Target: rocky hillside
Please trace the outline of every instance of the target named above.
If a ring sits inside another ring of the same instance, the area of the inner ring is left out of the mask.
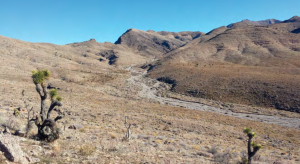
[[[139,54],[143,56],[150,57],[159,57],[166,53],[184,45],[190,41],[204,34],[205,33],[197,32],[180,32],[178,33],[161,31],[163,32],[156,32],[151,30],[147,31],[143,31],[135,29],[128,29],[115,43],[115,44],[120,45],[124,45],[130,48],[134,53]]]
[[[151,65],[152,70],[148,73],[150,77],[157,78],[167,77],[176,83],[173,90],[177,92],[193,96],[217,100],[225,102],[231,102],[271,107],[280,109],[300,112],[300,87],[299,83],[300,77],[300,36],[297,32],[300,27],[299,17],[296,16],[288,20],[268,26],[260,26],[248,24],[247,26],[220,27],[194,40],[179,48],[168,53],[159,61]]]
[[[73,47],[75,51],[81,52],[81,55],[85,57],[91,57],[98,60],[99,61],[106,64],[113,65],[125,66],[134,64],[138,63],[142,63],[146,61],[146,58],[132,52],[128,47],[120,45],[113,44],[109,42],[101,43],[95,41],[97,40],[92,39],[84,42],[76,43],[69,44],[67,45]]]

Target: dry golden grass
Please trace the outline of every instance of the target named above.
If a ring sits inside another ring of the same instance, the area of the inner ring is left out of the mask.
[[[258,153],[264,157],[271,157],[275,159],[280,159],[279,154],[289,151],[289,147],[293,147],[291,159],[295,160],[300,155],[297,149],[300,145],[298,138],[300,134],[299,130],[282,127],[279,126],[224,116],[208,112],[203,112],[166,106],[138,101],[131,101],[121,98],[114,98],[108,95],[98,94],[98,92],[90,90],[86,96],[89,103],[74,107],[69,111],[80,115],[69,115],[70,124],[79,123],[85,126],[85,131],[66,129],[58,142],[61,151],[57,151],[58,147],[54,146],[51,153],[45,158],[50,160],[51,155],[56,154],[55,158],[51,161],[86,161],[85,156],[90,156],[88,161],[104,163],[117,163],[123,161],[124,163],[147,162],[162,162],[167,159],[175,163],[183,162],[188,163],[196,163],[201,161],[208,164],[212,159],[209,157],[198,156],[192,155],[198,151],[209,152],[210,147],[214,145],[220,148],[219,152],[222,152],[229,148],[233,149],[238,153],[246,149],[245,144],[246,137],[242,132],[243,127],[251,127],[258,133],[257,141],[264,144],[264,148]],[[131,129],[134,138],[128,142],[122,142],[124,126],[124,115],[129,116],[129,122],[133,125]],[[76,91],[71,99],[76,102],[80,102],[81,96]],[[73,152],[77,156],[63,156],[64,152]],[[25,145],[29,149],[37,149],[28,145]],[[87,91],[83,86],[81,92]],[[69,102],[69,97],[66,96],[65,100]],[[170,129],[165,129],[167,124]],[[94,95],[89,98],[89,94]],[[103,102],[98,100],[103,98]],[[124,108],[128,108],[125,113]],[[68,104],[65,108],[69,108]],[[96,118],[92,117],[96,114]]]
[[[84,144],[86,145],[81,145],[79,149],[79,153],[83,156],[88,156],[93,154],[94,152],[95,154],[96,149],[95,145],[91,144]]]

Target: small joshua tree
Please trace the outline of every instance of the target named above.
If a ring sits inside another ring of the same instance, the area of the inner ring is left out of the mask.
[[[248,164],[251,164],[252,157],[258,152],[258,150],[262,148],[262,145],[261,144],[257,144],[253,142],[252,143],[253,138],[257,137],[256,136],[256,133],[251,131],[253,130],[250,129],[250,128],[246,127],[243,132],[246,134],[247,134],[248,138],[248,142],[247,146],[248,152]],[[253,147],[253,151],[252,149]]]
[[[44,82],[50,78],[50,72],[47,70],[35,70],[33,71],[32,72],[32,78],[34,83],[36,87],[36,91],[37,91],[41,99],[41,109],[39,114],[34,118],[29,121],[34,121],[36,125],[38,128],[38,135],[39,139],[49,141],[53,141],[59,138],[59,133],[56,122],[64,117],[64,114],[57,109],[57,107],[62,106],[61,100],[63,99],[58,95],[58,94],[56,89],[51,89],[49,93],[51,104],[49,108],[47,110],[46,101],[47,97],[48,99],[48,93],[47,86]],[[59,115],[54,119],[50,118],[51,113],[53,110],[57,111]]]
[[[131,130],[130,132],[131,123],[127,123],[127,120],[128,116],[125,116],[125,120],[124,125],[126,129],[126,132],[125,132],[123,140],[128,141],[130,140],[131,136]]]

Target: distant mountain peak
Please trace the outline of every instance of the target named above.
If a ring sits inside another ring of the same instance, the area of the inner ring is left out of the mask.
[[[156,31],[152,30],[147,30],[146,32],[154,33]]]
[[[285,21],[284,22],[284,23],[291,22],[300,22],[300,17],[298,16],[293,16],[293,17]]]
[[[300,17],[298,16],[294,16],[290,19],[300,19]]]
[[[98,42],[94,39],[92,38],[88,41],[91,42]]]
[[[125,34],[132,31],[136,31],[138,29],[131,28],[129,29],[127,29],[124,34]]]
[[[248,19],[245,19],[240,22],[234,23],[228,25],[227,28],[238,27],[242,27],[248,25],[264,26],[268,26],[274,24],[282,22],[282,21],[275,19],[269,19],[258,21],[252,21]]]
[[[91,38],[91,39],[86,41],[80,42],[76,42],[68,44],[66,45],[72,45],[73,47],[85,45],[88,46],[96,45],[99,44],[95,39]]]
[[[250,20],[249,19],[245,19],[240,22],[250,22]]]

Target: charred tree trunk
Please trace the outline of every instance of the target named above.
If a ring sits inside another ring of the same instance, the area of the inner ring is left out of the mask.
[[[39,139],[44,140],[51,142],[59,138],[59,134],[57,126],[55,121],[51,119],[46,119],[43,123],[43,124],[38,125],[38,133]]]

